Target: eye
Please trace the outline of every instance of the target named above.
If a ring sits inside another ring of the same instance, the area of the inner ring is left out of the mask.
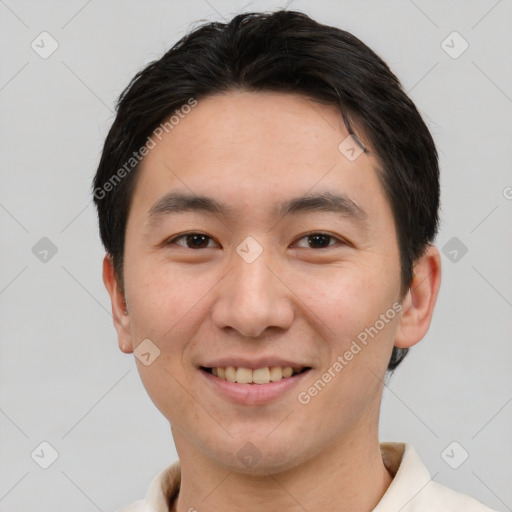
[[[213,241],[213,239],[207,235],[197,232],[191,232],[179,235],[165,242],[166,246],[175,244],[190,249],[205,249],[213,246],[208,246],[209,241]],[[328,233],[317,232],[302,236],[299,240],[307,240],[307,245],[300,248],[320,249],[332,247],[336,241],[343,245],[347,244],[344,241]],[[182,241],[182,243],[178,243],[178,241]]]
[[[201,233],[192,232],[190,233],[186,233],[173,238],[167,241],[164,245],[170,245],[174,244],[179,245],[186,248],[195,249],[200,249],[207,248],[208,240],[213,240],[212,238],[206,235]],[[177,243],[177,241],[184,239],[184,243]]]
[[[306,248],[326,248],[331,247],[336,244],[330,244],[329,241],[337,241],[341,243],[341,244],[345,244],[345,242],[334,236],[327,233],[318,232],[316,233],[311,233],[300,238],[299,240],[307,239],[308,240]]]

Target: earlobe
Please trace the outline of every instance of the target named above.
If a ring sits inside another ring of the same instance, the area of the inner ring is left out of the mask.
[[[133,353],[133,347],[130,328],[130,319],[124,295],[117,280],[111,255],[106,254],[103,261],[103,281],[110,296],[111,302],[112,314],[115,328],[117,332],[119,348],[125,353]]]
[[[414,266],[414,275],[412,284],[403,302],[403,307],[395,338],[395,346],[401,348],[408,348],[419,342],[428,331],[431,321],[440,286],[441,276],[441,259],[438,249],[430,245],[423,255],[417,261]]]

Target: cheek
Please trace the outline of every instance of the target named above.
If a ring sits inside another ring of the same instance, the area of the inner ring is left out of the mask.
[[[380,314],[386,312],[398,298],[399,282],[398,270],[384,268],[370,258],[362,258],[358,261],[322,269],[319,268],[307,275],[289,275],[295,293],[306,306],[305,311],[309,310],[316,315],[317,319],[325,324],[325,331],[328,338],[338,339],[342,342],[356,337],[358,333],[374,323],[378,319]]]
[[[158,264],[148,258],[146,263],[141,257],[139,264],[127,265],[126,290],[132,312],[131,319],[131,327],[135,345],[147,337],[156,343],[169,363],[174,366],[179,359],[176,355],[181,354],[195,328],[204,318],[205,313],[204,308],[208,301],[207,292],[213,289],[220,278],[215,270],[208,271],[190,270],[184,271],[176,265],[167,263]]]
[[[338,435],[342,431],[349,432],[366,421],[374,421],[378,414],[384,376],[391,352],[398,316],[381,289],[362,286],[360,282],[346,280],[341,290],[331,294],[329,309],[318,309],[319,313],[329,326],[329,331],[324,329],[322,342],[329,352],[323,360],[322,367],[311,381],[301,390],[302,394],[297,397],[303,412],[303,424],[308,425],[314,421],[318,437],[325,438]],[[385,315],[386,322],[380,318],[381,313]]]
[[[145,267],[141,264],[126,267],[130,273],[131,280],[127,279],[127,294],[130,298],[131,314],[130,325],[135,348],[144,340],[148,339],[157,347],[156,351],[158,355],[150,365],[146,366],[137,358],[136,362],[141,380],[150,398],[163,415],[168,418],[194,417],[198,413],[191,404],[189,395],[182,390],[189,385],[188,366],[184,356],[196,326],[200,320],[200,309],[201,299],[212,285],[208,281],[195,279],[185,276],[175,269],[170,273],[163,268],[152,265]]]
[[[392,350],[398,318],[397,305],[399,282],[397,275],[392,287],[388,284],[390,269],[385,272],[376,263],[359,264],[331,270],[327,279],[319,275],[307,282],[296,281],[297,294],[305,297],[306,310],[315,314],[308,313],[322,339],[319,349],[324,348],[323,365],[312,388],[301,390],[306,393],[305,400],[312,400],[308,411],[326,415],[331,423],[341,421],[336,411],[344,411],[355,418],[377,399],[380,393],[381,385]]]

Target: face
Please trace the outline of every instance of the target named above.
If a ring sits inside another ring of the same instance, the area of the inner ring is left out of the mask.
[[[127,223],[124,262],[125,297],[129,310],[120,339],[125,351],[147,354],[136,359],[141,379],[151,399],[171,424],[178,451],[188,449],[235,471],[264,471],[291,468],[341,443],[377,429],[383,380],[400,321],[400,261],[394,218],[376,172],[378,161],[370,151],[355,158],[359,147],[349,140],[355,152],[338,149],[348,135],[337,110],[294,94],[237,92],[203,98],[147,155],[141,165]],[[243,454],[262,457],[252,470]],[[178,194],[205,201],[177,201]],[[288,377],[286,366],[300,372]]]

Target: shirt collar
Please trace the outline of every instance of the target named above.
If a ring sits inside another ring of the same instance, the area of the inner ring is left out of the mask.
[[[384,464],[388,470],[393,476],[393,480],[377,505],[372,512],[385,512],[391,510],[406,512],[406,507],[432,479],[430,474],[412,445],[405,443],[381,443],[380,446]]]

